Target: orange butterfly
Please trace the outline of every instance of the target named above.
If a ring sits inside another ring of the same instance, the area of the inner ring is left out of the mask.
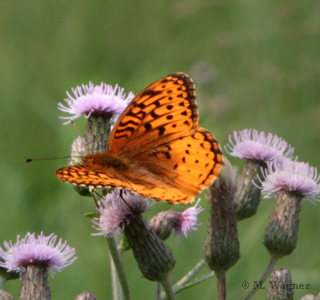
[[[102,153],[89,154],[82,158],[85,164],[61,168],[55,172],[60,180],[82,185],[97,187],[113,187],[129,189],[145,197],[151,197],[157,200],[172,203],[191,203],[199,192],[210,185],[217,176],[222,165],[222,154],[219,145],[213,135],[198,125],[198,113],[195,98],[195,91],[193,82],[185,73],[176,73],[162,78],[151,84],[136,96],[121,115],[115,125],[107,143],[107,151]]]

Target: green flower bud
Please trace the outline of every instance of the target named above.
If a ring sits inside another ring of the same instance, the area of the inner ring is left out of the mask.
[[[239,221],[253,216],[257,211],[259,204],[260,204],[261,190],[258,186],[259,180],[260,175],[261,177],[261,168],[266,166],[265,162],[258,161],[248,160],[245,165],[244,169],[239,176],[237,182],[237,188],[235,196],[235,207],[237,214],[237,218]]]
[[[294,250],[297,244],[298,238],[300,205],[302,196],[296,193],[289,192],[281,190],[277,194],[277,198],[274,209],[264,236],[264,244],[267,249],[272,257],[276,258],[280,258],[287,255],[291,254]]]
[[[155,233],[149,226],[147,222],[141,216],[137,215],[132,217],[129,224],[125,227],[124,232],[130,245],[136,259],[139,267],[144,277],[152,281],[162,282],[169,277],[175,265],[175,260],[171,251]]]
[[[103,115],[93,114],[89,117],[86,129],[86,133],[85,137],[87,145],[87,154],[91,154],[101,152],[105,152],[106,150],[107,141],[109,137],[110,133],[111,121],[111,114]]]
[[[236,175],[236,171],[226,159],[224,160],[225,165],[221,168],[220,175],[214,182],[209,189],[209,201],[211,205],[211,215],[208,234],[204,250],[204,259],[211,270],[215,271],[218,275],[223,274],[239,260],[240,256],[239,243],[238,238],[236,213],[234,209],[234,196],[236,189],[236,185],[235,181]]]

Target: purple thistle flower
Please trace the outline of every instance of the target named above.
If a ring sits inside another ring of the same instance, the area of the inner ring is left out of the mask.
[[[157,235],[163,240],[167,239],[172,233],[179,235],[183,234],[188,238],[188,233],[192,230],[197,230],[196,226],[198,221],[197,215],[204,209],[197,206],[200,200],[199,199],[195,206],[191,207],[187,209],[181,213],[176,211],[170,210],[161,212],[154,216],[149,222],[150,227],[154,230]]]
[[[53,275],[55,271],[61,271],[66,267],[72,264],[77,258],[73,257],[75,254],[75,249],[68,246],[66,242],[63,243],[61,238],[56,245],[57,236],[53,234],[46,237],[42,233],[35,238],[35,234],[27,233],[26,237],[21,240],[19,235],[15,244],[11,242],[4,242],[4,244],[6,251],[0,247],[0,255],[4,261],[0,262],[0,266],[8,269],[8,271],[16,271],[21,274],[25,272],[27,266],[32,264],[43,265]]]
[[[315,167],[311,167],[308,163],[298,162],[287,159],[282,163],[268,163],[268,170],[263,172],[264,181],[261,181],[262,187],[262,193],[266,198],[270,198],[274,194],[281,190],[282,190],[299,194],[308,200],[313,203],[316,197],[320,191],[320,185],[319,183],[320,177]]]
[[[198,218],[198,214],[204,210],[202,207],[197,207],[197,206],[200,201],[200,199],[199,199],[196,204],[196,205],[187,209],[183,212],[181,213],[176,212],[176,216],[178,220],[172,230],[175,234],[180,235],[182,234],[188,237],[188,233],[192,230],[198,230],[195,226],[200,224],[197,224]]]
[[[141,196],[130,191],[122,190],[116,190],[111,193],[107,195],[99,201],[99,209],[98,207],[99,218],[92,220],[100,232],[92,235],[103,235],[108,237],[113,236],[118,236],[123,232],[125,228],[130,222],[131,217],[136,214],[140,214],[147,210],[149,210],[151,205],[149,201]]]
[[[113,86],[103,83],[95,86],[91,81],[88,85],[77,86],[76,88],[72,88],[72,96],[68,91],[67,94],[68,98],[64,100],[69,104],[69,108],[61,103],[58,103],[59,110],[72,114],[70,117],[59,117],[63,119],[69,120],[63,124],[67,124],[83,115],[87,118],[89,118],[91,114],[121,114],[124,110],[129,102],[134,98],[134,94],[131,91],[127,96],[124,92],[124,88],[119,87],[118,85]]]
[[[96,300],[96,297],[91,293],[87,291],[84,291],[84,292],[78,295],[75,299],[76,300]]]
[[[256,130],[246,129],[239,132],[234,132],[233,134],[234,142],[231,135],[229,137],[229,143],[224,149],[232,156],[238,157],[242,159],[260,161],[266,162],[271,161],[281,161],[286,158],[290,158],[295,150],[287,142],[276,135],[272,135],[270,132],[267,136],[264,132],[259,132]]]

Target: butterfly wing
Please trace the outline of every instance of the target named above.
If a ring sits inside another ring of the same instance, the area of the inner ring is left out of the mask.
[[[131,183],[126,180],[118,174],[117,170],[105,166],[100,164],[86,164],[84,165],[78,165],[66,167],[60,169],[56,171],[56,175],[60,180],[82,185],[96,187],[96,188],[101,187],[111,186],[116,187],[125,187],[129,189],[133,189],[134,188]]]
[[[220,148],[217,142],[209,132],[198,126],[198,113],[195,101],[194,85],[189,77],[182,73],[176,73],[162,78],[145,88],[129,105],[119,118],[109,138],[107,146],[107,152],[91,155],[97,161],[98,155],[103,163],[94,163],[63,168],[56,172],[59,179],[79,184],[95,186],[112,186],[130,189],[146,197],[152,197],[158,200],[184,204],[192,202],[195,196],[204,188],[210,185],[217,176],[222,163],[222,156]]]
[[[57,171],[57,175],[60,179],[79,184],[97,187],[111,186],[129,189],[145,197],[151,197],[161,201],[184,204],[193,202],[195,196],[203,189],[211,184],[218,174],[222,163],[222,155],[218,144],[210,133],[199,127],[193,133],[187,136],[173,140],[168,143],[157,147],[151,150],[146,150],[132,158],[122,157],[118,157],[123,164],[124,168],[111,163],[109,166],[98,164],[79,165],[70,167],[63,168]],[[111,159],[116,159],[113,155]]]
[[[114,127],[114,129],[109,138],[107,149],[115,153],[127,153],[131,156],[137,153],[141,153],[145,148],[153,148],[166,142],[182,136],[188,135],[191,130],[197,128],[198,118],[198,113],[195,101],[195,92],[193,83],[189,77],[183,73],[175,73],[162,78],[153,83],[140,92],[121,115]]]
[[[209,186],[218,175],[222,162],[222,154],[219,146],[217,142],[209,132],[199,126],[192,134],[173,140],[166,144],[157,147],[151,151],[146,151],[134,157],[134,159],[160,177],[165,182],[175,187],[187,195],[197,195],[203,189]]]
[[[143,195],[170,202],[188,203],[193,201],[194,196],[198,194],[202,189],[210,185],[217,176],[222,165],[222,154],[218,143],[210,133],[198,125],[198,114],[193,83],[189,77],[182,73],[176,73],[165,77],[148,86],[130,104],[117,122],[109,139],[108,149],[121,159],[128,158],[138,166],[150,171],[145,179],[146,183],[141,186],[136,186],[135,191]],[[149,181],[155,183],[154,187],[146,182]]]

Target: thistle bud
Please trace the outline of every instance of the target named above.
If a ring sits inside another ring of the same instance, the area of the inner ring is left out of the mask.
[[[88,154],[87,145],[86,139],[80,136],[78,136],[73,142],[71,145],[70,159],[69,160],[68,166],[71,166],[83,163],[82,158],[83,157]]]
[[[300,205],[302,197],[286,192],[279,192],[272,215],[265,233],[264,240],[264,244],[267,249],[272,257],[276,258],[280,258],[287,255],[291,254],[294,250],[297,244],[298,238]]]
[[[169,277],[175,265],[175,260],[171,251],[155,233],[149,226],[148,223],[140,216],[138,215],[130,220],[130,224],[126,225],[124,232],[130,245],[140,269],[144,277],[152,281],[162,282]]]
[[[208,234],[204,250],[204,258],[210,269],[216,272],[218,276],[224,273],[237,262],[240,256],[239,243],[238,238],[236,213],[234,209],[234,198],[236,187],[235,179],[236,177],[236,171],[226,159],[224,161],[225,165],[221,169],[219,177],[217,178],[209,189],[209,201],[211,205],[211,215]]]
[[[293,288],[292,280],[290,271],[287,269],[280,269],[274,271],[269,281],[269,285],[266,294],[266,299],[269,300],[282,300],[284,299],[289,300],[293,300],[294,293]]]
[[[248,160],[245,165],[244,169],[238,177],[237,185],[237,189],[235,195],[235,207],[237,214],[237,218],[239,221],[250,217],[254,215],[257,211],[259,204],[260,204],[261,190],[257,185],[259,176],[261,176],[261,169],[266,167],[266,163],[256,161]]]
[[[175,211],[171,210],[167,211],[165,211],[161,212],[153,217],[149,220],[149,225],[154,231],[161,240],[166,240],[171,234],[174,227],[178,224],[179,220],[177,219],[177,215]]]
[[[69,160],[68,166],[71,166],[83,163],[82,158],[83,157],[88,154],[87,143],[86,139],[80,136],[78,136],[73,142],[71,146],[71,151],[70,156],[71,156]],[[91,192],[89,187],[85,186],[78,185],[74,185],[74,188],[80,195],[85,196],[91,196]]]
[[[105,114],[107,115],[99,115],[93,114],[89,117],[87,125],[85,137],[87,145],[87,153],[92,153],[90,154],[101,152],[105,152],[108,138],[110,134],[111,120],[111,115]]]

